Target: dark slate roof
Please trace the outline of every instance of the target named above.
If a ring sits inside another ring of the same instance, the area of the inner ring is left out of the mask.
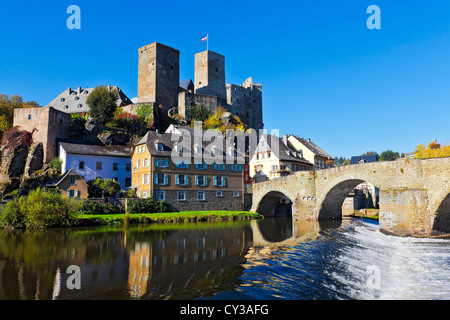
[[[52,107],[57,110],[67,113],[86,113],[90,110],[87,104],[87,98],[89,95],[95,88],[82,88],[80,87],[74,90],[70,88],[66,89],[61,93],[47,105]],[[132,104],[132,101],[123,93],[121,89],[116,86],[111,86],[111,89],[115,89],[118,91],[119,97],[117,101],[116,100],[118,106]],[[62,98],[65,101],[61,101]]]
[[[311,163],[303,158],[302,154],[292,149],[284,143],[283,138],[278,137],[274,135],[269,135],[265,134],[263,135],[265,142],[266,140],[268,145],[267,147],[267,151],[272,151],[275,155],[275,156],[281,160],[288,161],[300,162],[305,164],[312,165]],[[265,148],[260,146],[261,140],[260,138],[256,152],[262,152],[266,151]],[[274,143],[278,143],[278,150],[274,144]]]
[[[350,162],[350,164],[359,164],[361,160],[363,160],[367,163],[372,162],[377,162],[376,156],[375,155],[372,155],[368,156],[352,156]]]
[[[73,154],[88,155],[99,156],[122,157],[127,157],[131,158],[132,152],[131,147],[120,145],[109,145],[105,146],[101,145],[95,145],[79,144],[63,142],[58,143],[63,147],[67,154]]]
[[[75,170],[71,169],[67,171],[57,180],[51,180],[46,183],[46,186],[49,187],[57,187],[66,177],[71,176],[77,176],[82,180],[84,181],[81,177]]]
[[[192,90],[194,89],[194,85],[191,79],[187,80],[184,80],[179,83],[179,85],[182,89],[187,90]]]
[[[191,148],[187,148],[187,152],[193,151],[192,147],[196,145],[195,137],[203,135],[204,131],[185,126],[171,126],[172,131],[169,130],[163,133],[158,131],[150,131],[134,145],[136,146],[146,144],[150,153],[155,156],[172,156],[172,152],[178,143],[182,145],[185,138],[191,140],[184,144]],[[210,140],[206,141],[202,140],[202,153],[212,142]],[[225,152],[226,148],[225,139],[223,139],[223,144],[222,148],[224,157],[226,154]],[[164,147],[164,151],[159,151],[157,147],[159,143],[162,143]],[[203,155],[204,160],[209,158],[203,154]],[[225,157],[223,161],[227,161]],[[211,156],[210,159],[215,158]]]
[[[290,135],[292,136],[298,140],[306,147],[310,150],[316,155],[326,158],[334,159],[330,155],[314,143],[309,139],[299,138],[301,137]]]

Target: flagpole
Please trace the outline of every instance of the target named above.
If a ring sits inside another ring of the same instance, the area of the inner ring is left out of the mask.
[[[209,35],[207,32],[207,51],[209,51]]]

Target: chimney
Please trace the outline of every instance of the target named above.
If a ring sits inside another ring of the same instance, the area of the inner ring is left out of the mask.
[[[306,139],[309,141],[307,142],[311,142],[311,139],[310,138]]]
[[[67,91],[70,96],[71,91],[71,87],[68,87]]]
[[[111,91],[111,85],[109,83],[108,87],[108,91]]]
[[[288,144],[287,136],[288,135],[284,134],[282,139],[283,139],[284,144],[287,146]]]
[[[78,87],[78,91],[77,89],[79,95],[80,93],[81,95],[81,87]]]

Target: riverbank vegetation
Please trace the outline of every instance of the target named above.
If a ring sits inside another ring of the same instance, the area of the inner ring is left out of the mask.
[[[169,212],[169,205],[163,201],[157,201],[151,198],[143,199],[134,199],[129,201],[127,213],[123,213],[111,204],[85,200],[76,200],[68,198],[55,191],[37,188],[25,196],[16,197],[0,207],[0,228],[7,228],[38,229],[61,227],[72,227],[117,224],[190,222],[244,220],[261,218],[260,214],[243,211],[199,211]]]

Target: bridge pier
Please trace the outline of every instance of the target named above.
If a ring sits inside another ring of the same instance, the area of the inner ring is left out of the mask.
[[[427,189],[418,189],[396,188],[398,189],[380,190],[380,199],[379,203],[380,207],[379,221],[380,231],[389,234],[394,234],[400,236],[411,236],[422,237],[431,236],[433,231],[432,222],[428,213],[428,206],[429,202]]]

